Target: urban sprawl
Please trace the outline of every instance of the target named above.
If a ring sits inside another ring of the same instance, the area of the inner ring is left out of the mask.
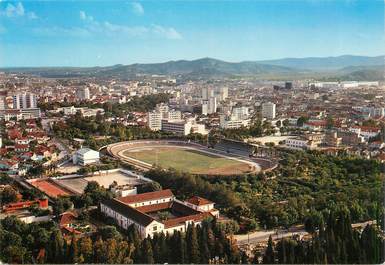
[[[369,247],[380,242],[383,213],[381,190],[383,164],[385,160],[385,84],[381,81],[349,81],[285,80],[277,81],[248,78],[190,79],[164,75],[139,75],[135,78],[107,77],[44,77],[28,73],[0,73],[0,170],[1,226],[6,232],[0,235],[2,248],[10,263],[305,263],[344,263],[354,261],[353,255],[360,255],[362,263],[376,262],[380,254]],[[333,249],[332,240],[338,240],[337,255],[326,255],[324,249]]]

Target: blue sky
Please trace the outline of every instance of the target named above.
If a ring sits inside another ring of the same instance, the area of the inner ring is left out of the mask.
[[[0,0],[0,66],[87,66],[159,62],[182,59],[195,59],[203,57],[211,57],[229,61],[259,60],[289,57],[332,56],[347,54],[375,56],[384,54],[384,0],[255,0],[225,1],[213,0],[209,1],[157,0],[125,1],[116,0],[102,1],[82,0],[54,1],[16,1]]]

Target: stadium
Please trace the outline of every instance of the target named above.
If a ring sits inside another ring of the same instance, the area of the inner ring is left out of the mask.
[[[231,175],[257,173],[262,170],[259,163],[245,155],[231,153],[221,150],[212,149],[196,143],[174,140],[140,140],[134,141],[121,142],[107,146],[107,150],[108,154],[140,169],[146,170],[156,166],[166,169],[172,168],[184,172],[200,175]]]

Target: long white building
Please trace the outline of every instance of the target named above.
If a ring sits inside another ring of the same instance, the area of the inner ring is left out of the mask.
[[[185,232],[190,224],[199,225],[205,219],[209,217],[219,217],[219,211],[214,208],[214,203],[203,198],[195,196],[185,201],[181,201],[176,199],[171,190],[162,190],[158,191],[123,197],[103,201],[100,205],[100,209],[102,213],[114,219],[117,225],[125,229],[132,225],[136,226],[142,238],[148,237],[152,237],[157,233],[166,233],[171,234],[177,231]],[[167,219],[160,218],[158,213],[165,212],[170,213]]]

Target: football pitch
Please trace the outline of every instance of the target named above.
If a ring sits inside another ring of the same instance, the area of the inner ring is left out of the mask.
[[[150,147],[146,148],[133,150],[127,150],[123,152],[123,156],[129,157],[146,163],[152,165],[156,165],[166,169],[171,168],[181,171],[196,174],[229,175],[247,173],[253,171],[252,166],[245,162],[240,161],[213,154],[207,153],[192,149],[177,148],[169,147]]]

